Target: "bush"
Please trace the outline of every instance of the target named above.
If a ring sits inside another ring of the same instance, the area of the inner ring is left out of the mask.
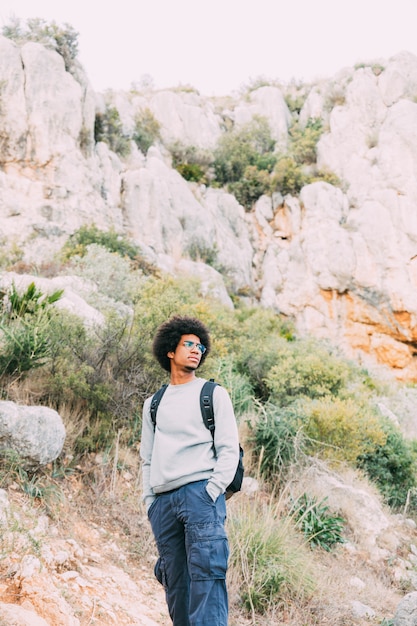
[[[239,203],[248,210],[252,207],[253,203],[261,196],[269,192],[270,190],[270,177],[268,171],[264,170],[265,169],[260,170],[255,166],[248,166],[245,170],[242,178],[238,181],[229,184],[229,191],[234,194]]]
[[[216,269],[220,269],[218,263],[217,259],[218,253],[218,247],[215,241],[212,246],[203,244],[198,240],[191,240],[186,249],[186,250],[191,260],[198,262],[202,262]]]
[[[218,373],[216,380],[226,387],[230,395],[236,416],[238,417],[253,410],[254,406],[254,393],[248,377],[240,373],[236,369],[236,365],[233,360],[233,356],[231,354],[229,357],[219,358],[216,363],[218,369]]]
[[[122,235],[111,229],[107,231],[102,231],[93,224],[82,226],[70,236],[62,250],[62,256],[66,261],[74,256],[83,256],[87,254],[89,244],[96,244],[101,246],[111,252],[117,253],[122,257],[126,257],[135,261],[140,254],[140,248],[130,242]]]
[[[302,165],[297,162],[294,157],[287,155],[282,155],[278,160],[275,166],[271,179],[271,189],[274,191],[278,191],[284,196],[288,194],[295,196],[301,191],[302,187],[311,182],[311,177],[305,171]]]
[[[110,149],[121,157],[127,157],[131,150],[130,143],[130,138],[124,134],[122,124],[118,110],[114,107],[107,105],[103,114],[99,112],[96,114],[94,130],[94,137],[96,142],[104,142],[108,145]]]
[[[75,443],[75,452],[80,453],[105,449],[110,446],[119,430],[123,433],[121,441],[130,440],[133,427],[137,430],[138,412],[149,389],[158,386],[147,367],[148,354],[150,347],[145,337],[135,332],[135,322],[129,318],[118,315],[110,316],[104,326],[87,329],[78,318],[67,313],[63,313],[55,318],[51,334],[52,340],[52,357],[44,373],[47,381],[43,390],[42,402],[54,407],[83,405],[86,421]]]
[[[139,112],[135,120],[135,126],[132,138],[142,153],[146,155],[150,147],[156,143],[156,141],[161,139],[160,129],[161,127],[159,122],[158,122],[149,108],[146,108]]]
[[[277,354],[288,342],[294,340],[293,327],[286,320],[271,310],[261,309],[245,309],[238,312],[238,322],[240,331],[236,336],[236,342],[231,345],[236,354],[236,365],[239,372],[248,376],[257,398],[264,402],[268,399],[270,392],[265,383],[268,372],[277,360]]]
[[[222,185],[239,181],[243,178],[248,166],[254,166],[259,170],[271,171],[275,162],[275,157],[273,153],[275,142],[272,138],[267,121],[263,118],[256,118],[243,127],[225,133],[220,139],[214,155],[214,170],[216,182]]]
[[[123,310],[121,303],[131,305],[135,299],[141,281],[146,279],[139,270],[133,271],[129,257],[120,255],[116,252],[111,252],[100,244],[90,244],[86,246],[85,253],[80,256],[72,256],[66,270],[69,274],[79,276],[98,288],[87,287],[79,293],[89,304],[100,310],[105,310],[109,308],[115,310]]]
[[[194,146],[185,145],[177,141],[168,147],[172,157],[172,165],[187,181],[205,184],[209,182],[209,169],[213,161],[213,156],[210,151],[199,149]]]
[[[334,186],[341,188],[343,184],[340,178],[334,173],[324,169],[323,170],[319,170],[312,174],[310,181],[311,183],[320,181],[325,182]]]
[[[205,178],[205,173],[202,167],[195,163],[180,163],[175,168],[183,178],[189,182],[199,182],[203,183],[206,179]]]
[[[296,405],[281,409],[272,405],[266,405],[263,414],[252,427],[250,439],[254,446],[254,454],[258,461],[259,470],[263,478],[272,485],[279,486],[285,477],[288,469],[296,462],[299,453],[303,453],[305,445],[303,433],[300,427],[300,409]]]
[[[301,126],[298,121],[293,124],[290,129],[289,134],[290,141],[289,146],[289,152],[297,164],[312,164],[316,162],[317,155],[316,150],[318,141],[323,132],[323,127],[322,120],[310,118],[304,127]]]
[[[32,369],[41,367],[51,355],[51,343],[50,336],[51,320],[56,310],[51,306],[62,297],[63,290],[57,291],[48,296],[44,296],[32,282],[23,294],[19,293],[13,285],[9,292],[1,294],[0,337],[0,375],[19,375]]]
[[[333,460],[345,461],[352,465],[356,465],[358,459],[369,453],[373,454],[376,447],[385,445],[386,437],[379,418],[374,414],[369,406],[362,406],[356,398],[341,399],[329,396],[304,405],[305,415],[305,436],[309,438],[308,451],[313,454],[318,452],[321,457]]]
[[[300,529],[309,543],[311,547],[319,547],[327,551],[331,551],[334,546],[339,543],[344,543],[343,532],[345,521],[343,517],[332,514],[326,504],[327,497],[320,502],[304,493],[293,504],[291,514],[295,517],[296,523],[296,527]]]
[[[291,342],[277,344],[275,363],[266,374],[264,381],[267,388],[270,392],[271,401],[281,406],[285,406],[301,396],[312,398],[318,398],[329,395],[337,395],[346,384],[350,373],[346,361],[337,358],[328,352],[316,342],[310,341]]]
[[[415,492],[417,484],[417,452],[414,446],[404,438],[401,432],[390,421],[383,421],[382,426],[385,436],[385,440],[363,454],[358,459],[358,466],[365,470],[370,479],[376,483],[388,504],[394,508],[402,507],[406,502],[410,492]],[[413,506],[415,507],[415,496]]]
[[[60,26],[54,21],[48,23],[44,20],[40,18],[27,19],[26,23],[19,18],[13,17],[2,29],[2,35],[20,44],[30,41],[38,42],[58,52],[63,57],[66,70],[70,71],[74,60],[78,54],[78,34],[71,25],[67,24]]]
[[[236,583],[243,606],[255,617],[255,613],[265,614],[272,607],[282,606],[293,601],[300,601],[309,597],[314,591],[314,577],[311,557],[292,525],[290,519],[284,517],[280,518],[272,506],[263,506],[259,501],[249,501],[242,499],[237,501],[237,505],[228,516],[228,525],[231,545],[230,574],[232,581]]]

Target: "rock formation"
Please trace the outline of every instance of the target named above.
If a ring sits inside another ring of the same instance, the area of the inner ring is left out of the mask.
[[[330,339],[351,356],[369,366],[377,363],[388,367],[400,379],[416,381],[417,303],[417,57],[405,52],[377,64],[345,69],[331,79],[306,87],[308,94],[299,116],[300,124],[319,117],[328,127],[318,143],[318,167],[336,173],[342,182],[341,188],[320,181],[305,186],[298,197],[277,195],[263,197],[247,212],[230,193],[185,181],[173,167],[166,146],[174,141],[212,151],[227,124],[241,125],[259,115],[267,118],[279,150],[286,146],[291,117],[280,87],[260,87],[246,96],[219,100],[206,98],[194,92],[168,91],[94,94],[83,69],[75,64],[69,74],[60,55],[35,42],[19,47],[9,40],[0,37],[0,129],[1,151],[0,188],[0,229],[4,255],[19,247],[26,262],[34,263],[50,259],[71,233],[82,225],[93,223],[101,229],[113,228],[131,238],[149,259],[165,271],[193,273],[216,285],[216,292],[231,306],[221,278],[226,277],[230,292],[252,294],[251,301],[293,318],[299,333]],[[117,107],[125,133],[131,132],[136,114],[148,108],[161,125],[162,142],[143,155],[132,141],[130,155],[121,159],[103,143],[94,143],[95,114],[107,106]],[[215,249],[217,271],[194,259],[190,251]]]

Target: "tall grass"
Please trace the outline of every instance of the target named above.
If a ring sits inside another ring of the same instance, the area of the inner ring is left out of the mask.
[[[250,498],[242,496],[230,502],[228,526],[231,548],[230,568],[229,572],[231,592],[237,594],[239,603],[251,616],[255,625],[257,614],[266,614],[272,610],[283,609],[289,603],[295,600],[300,602],[307,601],[315,590],[313,557],[302,537],[295,529],[292,519],[285,514],[284,510],[272,500],[265,502],[260,494]]]

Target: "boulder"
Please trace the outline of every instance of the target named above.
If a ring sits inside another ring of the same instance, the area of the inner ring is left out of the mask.
[[[393,622],[394,626],[417,626],[417,591],[415,591],[405,595],[402,599],[398,605],[394,618]]]
[[[5,624],[16,626],[50,626],[52,625],[40,616],[34,611],[26,609],[21,606],[16,604],[0,603],[0,620]]]
[[[25,466],[30,467],[43,466],[55,460],[62,451],[65,440],[66,432],[63,422],[59,414],[53,409],[43,406],[29,406],[19,405],[10,401],[0,401],[0,451],[12,450],[21,458]]]

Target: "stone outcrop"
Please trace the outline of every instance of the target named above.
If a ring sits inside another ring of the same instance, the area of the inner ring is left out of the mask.
[[[29,468],[42,466],[55,460],[62,451],[65,440],[66,432],[63,422],[59,414],[52,409],[42,406],[28,406],[18,405],[10,401],[0,401],[0,449],[3,453],[12,450],[17,453],[23,465]]]
[[[407,594],[400,602],[396,611],[393,622],[394,626],[417,626],[417,591],[412,592]]]
[[[20,247],[25,262],[47,261],[79,226],[93,223],[101,229],[113,229],[133,239],[150,261],[165,271],[203,276],[206,286],[232,306],[223,281],[225,277],[230,292],[250,294],[251,301],[293,318],[299,334],[309,334],[335,341],[348,355],[367,365],[383,364],[400,379],[417,381],[417,287],[417,57],[405,52],[377,64],[343,70],[328,80],[306,87],[307,98],[298,118],[303,126],[312,118],[321,118],[326,128],[318,144],[318,168],[335,173],[341,180],[340,188],[320,181],[304,187],[298,197],[275,195],[260,198],[251,211],[245,211],[230,193],[187,182],[172,167],[167,147],[174,142],[212,152],[228,124],[242,125],[259,115],[267,118],[279,150],[285,150],[292,118],[280,87],[259,87],[245,97],[210,99],[188,90],[94,94],[83,69],[75,64],[70,74],[58,54],[34,42],[18,47],[8,39],[0,38],[1,111],[0,229],[4,255]],[[138,112],[149,109],[161,125],[162,144],[152,147],[145,157],[133,143],[130,155],[122,160],[103,143],[94,143],[94,115],[108,106],[116,106],[126,133],[132,132]]]

